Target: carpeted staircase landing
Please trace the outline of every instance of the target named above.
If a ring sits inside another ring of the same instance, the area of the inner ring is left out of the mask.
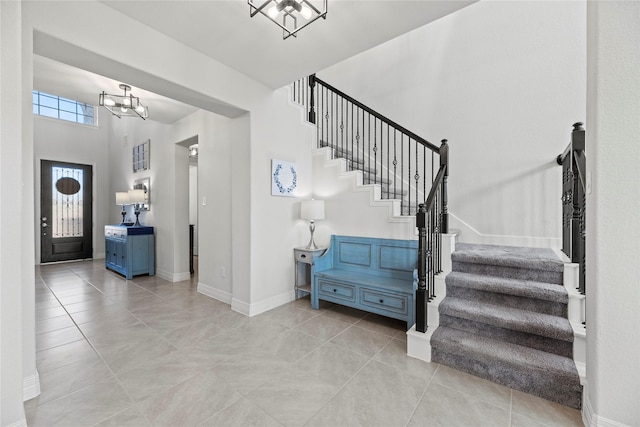
[[[573,348],[573,332],[567,317],[568,296],[563,284],[563,263],[551,249],[525,248],[458,243],[452,257],[452,271],[446,278],[446,296],[439,306],[440,325],[434,332],[431,341],[433,361],[437,362],[509,387],[575,408],[581,408],[582,385],[572,356]]]

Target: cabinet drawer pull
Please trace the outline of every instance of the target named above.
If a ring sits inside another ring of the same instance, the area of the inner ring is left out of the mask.
[[[306,258],[306,254],[302,254],[301,253],[300,258],[304,258],[302,259]]]
[[[334,287],[333,292],[337,292],[337,288],[336,290]]]
[[[385,300],[381,299],[379,301],[381,304],[385,302],[383,301]]]

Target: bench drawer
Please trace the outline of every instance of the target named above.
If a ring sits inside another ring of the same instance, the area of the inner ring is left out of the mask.
[[[318,292],[320,296],[338,300],[346,301],[355,302],[355,286],[348,285],[346,284],[333,282],[325,279],[318,279]]]
[[[408,314],[408,296],[395,293],[390,293],[364,288],[360,288],[360,305],[371,307],[391,313],[404,315]]]

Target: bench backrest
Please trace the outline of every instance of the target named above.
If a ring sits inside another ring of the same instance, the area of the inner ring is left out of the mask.
[[[366,273],[373,273],[388,277],[401,278],[413,281],[413,273],[417,266],[417,254],[418,244],[417,240],[403,240],[331,235],[331,245],[329,249],[333,254],[326,254],[332,256],[333,269],[347,270]]]

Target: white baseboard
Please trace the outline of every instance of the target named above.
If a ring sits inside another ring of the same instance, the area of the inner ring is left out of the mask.
[[[28,425],[26,419],[27,418],[24,418],[20,420],[6,426],[7,427],[28,427]]]
[[[526,236],[498,235],[484,234],[474,228],[449,211],[449,225],[450,229],[460,229],[459,242],[511,246],[534,247],[556,248],[562,246],[561,238],[549,237]]]
[[[250,316],[251,310],[250,304],[246,303],[246,302],[235,299],[232,298],[231,304],[231,308],[232,310],[237,312],[246,316]]]
[[[178,282],[182,281],[189,280],[191,276],[189,272],[173,273],[168,272],[163,270],[156,269],[156,275],[161,278],[168,281],[173,282]]]
[[[597,415],[594,411],[588,396],[587,389],[588,391],[588,385],[585,385],[583,392],[583,399],[582,420],[585,426],[586,427],[632,427],[632,426],[613,420]]]
[[[224,303],[232,305],[232,297],[231,293],[227,292],[201,282],[198,282],[197,287],[197,292],[215,299]]]
[[[105,252],[96,252],[98,253],[94,253],[93,259],[104,259],[105,257]]]
[[[270,310],[292,301],[295,299],[294,293],[290,290],[282,293],[266,299],[256,303],[251,303],[249,307],[249,316],[255,316],[262,313]]]
[[[173,282],[178,282],[183,281],[190,280],[191,276],[190,272],[188,271],[185,272],[177,273],[174,274],[174,278]]]
[[[34,375],[27,377],[23,379],[23,400],[26,401],[36,397],[41,393],[39,374],[37,370],[36,370]]]
[[[244,315],[251,317],[278,307],[295,299],[295,294],[291,290],[259,302],[250,304],[244,301],[234,298],[232,294],[201,282],[198,282],[197,288],[197,292],[215,299],[230,305],[232,310]]]

